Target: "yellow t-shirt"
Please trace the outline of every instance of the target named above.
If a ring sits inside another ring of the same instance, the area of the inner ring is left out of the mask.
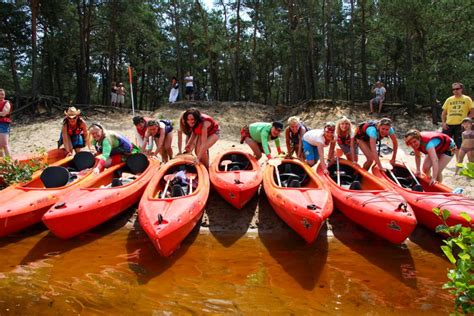
[[[462,96],[457,98],[454,96],[449,97],[445,102],[443,106],[443,110],[446,110],[447,115],[446,122],[449,125],[460,125],[463,119],[468,116],[470,111],[473,107],[472,101],[469,96],[462,95]]]

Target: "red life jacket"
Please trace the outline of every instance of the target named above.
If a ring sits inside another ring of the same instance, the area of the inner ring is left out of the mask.
[[[84,121],[80,118],[78,117],[76,121],[76,127],[74,130],[70,125],[68,120],[66,117],[63,121],[63,126],[66,125],[67,131],[68,136],[77,135],[83,134],[83,130],[81,126]]]
[[[373,127],[377,128],[377,123],[379,122],[374,120],[371,120],[363,122],[356,128],[355,134],[355,138],[360,139],[364,141],[369,141],[369,137],[366,132],[369,127]],[[378,137],[377,140],[380,140],[380,136],[377,130]]]
[[[13,108],[12,104],[10,103],[9,102],[10,106],[10,110],[8,114],[6,116],[0,117],[0,122],[9,123],[13,122],[12,121],[10,116],[12,112]],[[0,102],[0,111],[4,111],[3,110],[5,106],[8,101],[6,100],[2,100],[4,101]]]
[[[193,129],[193,133],[197,135],[201,135],[202,133],[203,122],[207,121],[211,123],[209,127],[207,129],[207,135],[209,136],[216,133],[219,129],[219,125],[218,124],[213,118],[208,115],[204,114],[201,114],[202,122],[197,126]]]
[[[352,132],[348,131],[348,136],[345,136],[337,135],[337,144],[341,145],[345,145],[349,146],[351,142],[351,133]]]
[[[449,136],[439,132],[420,132],[421,137],[420,140],[420,144],[419,151],[420,151],[425,154],[428,154],[426,147],[429,142],[434,139],[438,139],[441,141],[440,142],[435,148],[436,153],[439,154],[443,153],[449,150],[450,148],[452,139]]]
[[[143,139],[145,136],[145,134],[147,129],[147,125],[149,121],[153,120],[152,118],[144,117],[145,122],[145,126],[144,126],[143,130],[139,130],[137,127],[136,125],[135,127],[137,132]]]

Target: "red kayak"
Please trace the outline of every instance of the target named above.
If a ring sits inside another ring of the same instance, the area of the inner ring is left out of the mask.
[[[317,173],[322,177],[325,178],[333,196],[336,207],[350,219],[381,237],[386,239],[393,243],[402,243],[412,232],[415,228],[417,222],[413,211],[400,194],[389,188],[383,181],[359,166],[353,164],[349,161],[340,158],[339,162],[340,186],[337,182],[337,163],[329,166],[329,174],[324,174],[320,164],[317,169]]]
[[[264,189],[270,203],[277,214],[294,230],[310,244],[315,241],[324,222],[332,212],[333,208],[333,202],[330,194],[323,182],[309,166],[295,159],[285,159],[281,160],[275,159],[270,161],[264,171],[263,180]],[[278,168],[280,181],[277,179],[276,168]]]
[[[37,154],[30,154],[13,157],[11,161],[17,161],[20,167],[21,166],[28,164],[33,167],[38,165],[44,168],[44,166],[51,165],[63,159],[67,156],[67,151],[62,148],[58,149],[53,149],[41,154],[35,153]],[[4,179],[0,175],[0,187],[5,185]],[[0,158],[0,162],[3,161],[3,158]],[[40,173],[38,173],[39,178]]]
[[[91,152],[81,152],[72,157],[65,158],[60,165],[48,167],[42,171],[40,176],[35,178],[28,183],[10,187],[1,192],[0,197],[0,237],[5,236],[41,221],[42,217],[47,210],[56,203],[66,194],[87,184],[87,181],[91,179],[93,175],[92,170],[96,161]]]
[[[200,163],[195,164],[194,157],[187,155],[182,155],[166,163],[150,181],[141,199],[138,210],[138,218],[141,225],[158,251],[163,256],[169,256],[179,247],[183,239],[189,234],[200,219],[203,213],[205,205],[209,195],[209,176],[206,167]]]
[[[452,193],[452,189],[442,184],[438,183],[429,186],[430,178],[424,175],[417,178],[421,186],[418,186],[407,168],[400,164],[396,164],[392,171],[393,174],[401,186],[399,186],[391,176],[389,171],[383,172],[377,167],[372,169],[373,174],[382,179],[387,185],[395,190],[406,199],[413,209],[416,215],[418,222],[435,231],[437,226],[442,224],[440,218],[433,213],[433,208],[447,209],[451,214],[447,221],[448,226],[460,224],[464,226],[469,226],[468,222],[459,215],[464,212],[474,219],[474,200],[459,194]]]
[[[260,166],[254,156],[248,153],[236,150],[220,153],[213,161],[209,169],[209,174],[210,180],[217,192],[228,202],[236,208],[241,209],[245,204],[249,202],[256,193],[262,181],[262,175]]]
[[[64,195],[59,202],[43,215],[43,221],[52,233],[59,237],[64,239],[73,237],[103,223],[127,209],[137,202],[142,195],[148,183],[159,168],[160,164],[157,160],[148,160],[146,156],[142,154],[136,154],[128,157],[126,164],[124,163],[110,167],[98,175],[84,187]]]

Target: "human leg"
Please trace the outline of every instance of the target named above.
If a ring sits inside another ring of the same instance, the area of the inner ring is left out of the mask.
[[[173,134],[171,132],[167,134],[165,138],[163,148],[165,152],[166,160],[167,161],[173,158],[173,154],[172,145]],[[164,155],[163,157],[164,161],[165,161]]]
[[[262,156],[262,152],[258,143],[253,140],[252,138],[248,137],[246,137],[244,141],[252,150],[255,157],[258,161]]]
[[[429,176],[431,175],[431,171],[432,163],[431,158],[430,160],[429,156],[426,156],[423,162],[422,167],[422,172]]]
[[[203,143],[201,137],[199,137],[197,143],[196,147],[196,151],[197,153],[201,153],[201,163],[202,163],[207,167],[209,167],[209,149],[216,143],[219,138],[217,134],[213,134],[208,136],[206,142]]]
[[[372,152],[369,146],[368,142],[366,142],[362,140],[358,140],[357,142],[358,146],[366,157],[366,161],[363,165],[363,167],[365,170],[369,170],[372,165],[374,161],[372,157]]]
[[[443,179],[442,172],[444,169],[446,167],[453,157],[445,154],[441,154],[438,161],[438,173],[436,177],[437,181],[441,183]]]
[[[370,111],[369,114],[372,114],[374,112],[373,109],[373,103],[374,99],[370,99],[369,103],[370,107]]]
[[[383,103],[383,99],[381,97],[379,101],[378,113],[381,114],[382,110]]]

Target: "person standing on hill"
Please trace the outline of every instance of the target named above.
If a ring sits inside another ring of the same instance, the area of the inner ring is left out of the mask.
[[[172,77],[171,83],[171,87],[169,97],[169,103],[174,103],[177,101],[179,94],[179,85],[176,77]]]
[[[11,154],[9,146],[9,138],[11,118],[10,116],[12,112],[12,107],[8,100],[4,100],[6,95],[4,89],[0,89],[0,157],[6,156],[10,156]]]
[[[379,106],[378,107],[378,114],[381,114],[382,106],[383,106],[383,102],[385,98],[386,90],[382,83],[379,81],[377,81],[374,88],[372,89],[372,93],[375,93],[375,97],[369,101],[370,109],[370,113],[368,114],[373,114],[374,112],[374,103]]]
[[[442,125],[443,133],[451,137],[454,141],[456,145],[456,158],[462,141],[461,136],[462,131],[461,124],[464,118],[468,116],[473,118],[474,112],[472,101],[470,97],[463,94],[464,85],[459,82],[452,83],[453,96],[447,98],[442,108],[443,109],[442,116]]]
[[[193,80],[193,76],[191,76],[190,72],[187,72],[186,75],[185,79],[184,77],[185,85],[185,89],[186,99],[189,100],[194,100],[194,89]]]
[[[122,107],[124,103],[125,89],[123,85],[124,84],[120,82],[117,89],[117,105],[118,107]]]
[[[111,106],[114,107],[117,105],[118,96],[117,95],[117,88],[118,90],[115,80],[113,83],[112,81],[111,94]]]

